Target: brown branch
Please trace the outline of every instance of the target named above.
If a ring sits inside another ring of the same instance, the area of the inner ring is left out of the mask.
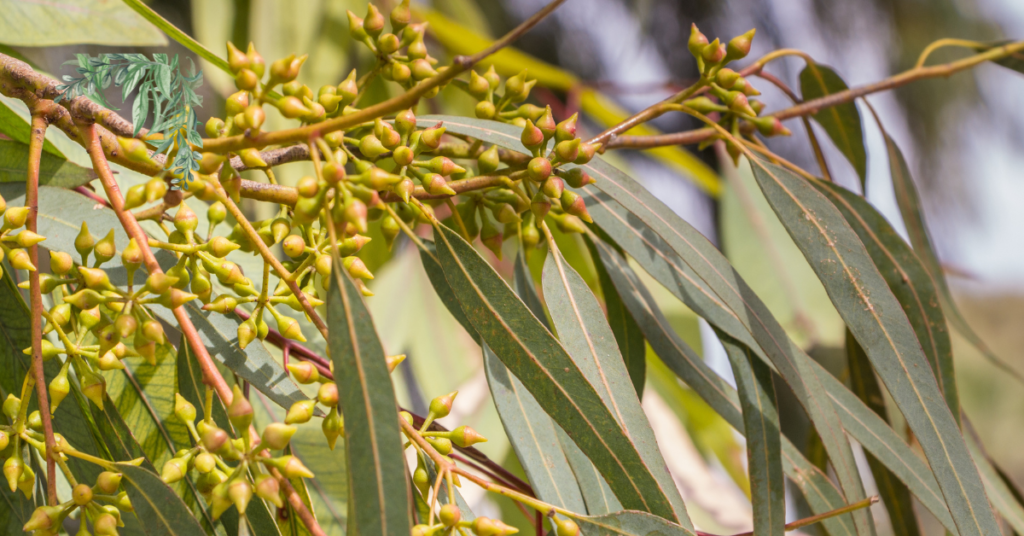
[[[30,260],[35,269],[29,272],[31,313],[32,361],[32,373],[35,379],[39,410],[45,434],[47,479],[47,501],[50,506],[57,505],[55,455],[55,442],[43,364],[42,347],[42,324],[43,308],[39,272],[39,249],[37,245],[33,245],[28,248]],[[26,184],[26,206],[30,209],[26,224],[26,230],[37,233],[39,175],[47,121],[44,113],[34,112],[32,116]]]
[[[826,181],[832,181],[831,174],[826,161],[817,136],[812,127],[808,118],[805,115],[801,120],[808,135],[809,140],[823,176]],[[794,104],[798,104],[804,101],[785,83],[770,73],[760,71],[757,76],[771,83],[786,94]]]
[[[90,123],[80,123],[79,128],[83,135],[83,141],[90,156],[94,167],[102,183],[109,202],[129,237],[134,238],[143,255],[145,265],[150,274],[163,273],[149,246],[147,235],[130,212],[124,209],[124,201],[118,185],[111,172],[102,148],[96,126]],[[183,306],[172,309],[183,335],[194,352],[202,370],[204,383],[215,389],[226,406],[230,405],[232,393],[224,379],[220,374]]]
[[[246,148],[302,142],[323,134],[346,129],[413,106],[425,95],[435,88],[446,84],[459,75],[467,71],[484,58],[507,46],[531,29],[566,0],[554,0],[544,8],[532,16],[486,49],[471,56],[456,56],[448,67],[436,75],[422,81],[404,93],[400,95],[350,114],[302,127],[263,133],[247,136],[243,134],[229,137],[203,140],[203,150],[207,152],[226,153]]]

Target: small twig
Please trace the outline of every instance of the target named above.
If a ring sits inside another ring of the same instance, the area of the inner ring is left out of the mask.
[[[812,128],[810,121],[806,116],[802,116],[801,120],[808,135],[811,146],[817,160],[824,179],[830,182],[832,181],[830,172],[818,139],[816,134]],[[787,95],[795,105],[804,101],[786,84],[781,80],[768,72],[760,71],[757,76],[773,84]]]
[[[33,245],[28,248],[30,261],[37,269],[29,272],[31,313],[32,365],[32,372],[35,382],[39,411],[45,433],[47,478],[47,503],[51,506],[57,505],[55,455],[55,443],[42,355],[42,314],[43,308],[39,272],[39,249],[37,245]],[[30,209],[26,223],[26,230],[36,233],[37,229],[39,175],[47,121],[43,114],[33,113],[32,118],[26,181],[26,206]]]

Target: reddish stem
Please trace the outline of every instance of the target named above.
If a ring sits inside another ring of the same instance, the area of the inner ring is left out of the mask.
[[[100,179],[110,204],[128,235],[135,240],[137,246],[141,249],[147,270],[150,274],[163,273],[149,246],[148,237],[132,214],[124,209],[124,200],[117,183],[110,169],[94,123],[79,125],[84,143],[93,163],[94,168]],[[203,374],[203,382],[215,389],[225,405],[229,406],[232,399],[232,392],[219,372],[183,306],[172,309],[183,335],[194,352]]]
[[[37,270],[29,271],[31,312],[32,372],[35,379],[39,410],[45,434],[47,477],[47,501],[50,506],[57,505],[55,461],[51,454],[56,450],[42,356],[42,322],[43,308],[40,283],[38,245],[33,245],[28,248],[30,260]],[[26,183],[26,204],[29,208],[29,213],[26,223],[26,230],[37,233],[38,197],[39,178],[43,146],[47,120],[43,114],[34,113],[32,119],[32,127],[29,145],[28,173]]]

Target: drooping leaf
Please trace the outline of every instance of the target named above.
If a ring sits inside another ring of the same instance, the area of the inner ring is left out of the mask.
[[[865,452],[866,456],[881,498],[889,514],[890,521],[895,534],[920,535],[920,530],[913,509],[910,493],[906,486],[874,456],[869,452]],[[882,394],[866,354],[848,331],[846,338],[846,349],[850,373],[850,382],[855,393],[882,419],[889,422]]]
[[[43,152],[41,156],[39,178],[40,184],[68,188],[72,188],[86,184],[95,178],[94,173],[89,169],[81,167],[49,152]],[[18,141],[0,139],[0,182],[24,183],[26,179],[29,159],[29,146]],[[4,108],[0,102],[0,112]]]
[[[0,100],[0,133],[15,141],[27,146],[30,141],[31,127],[31,123],[14,110],[11,109],[4,101]],[[66,158],[49,140],[44,140],[43,151],[61,159]],[[42,182],[42,175],[40,179]]]
[[[336,258],[327,300],[328,322],[331,326],[328,341],[345,422],[345,458],[349,473],[349,501],[348,534],[406,535],[410,529],[409,488],[401,437],[397,420],[397,404],[385,357],[372,320],[358,292],[341,265],[340,259]]]
[[[543,271],[542,280],[544,293],[555,329],[562,344],[585,377],[596,389],[602,400],[622,426],[668,497],[681,524],[690,527],[682,499],[660,453],[654,434],[642,408],[611,329],[596,298],[576,271],[567,263],[556,245],[552,242]]]
[[[692,309],[712,324],[749,347],[761,357],[771,361],[796,394],[817,428],[848,500],[854,502],[864,498],[864,491],[851,450],[833,409],[815,374],[808,372],[813,361],[789,339],[782,327],[720,252],[705,237],[629,176],[596,157],[584,168],[597,182],[580,190],[594,221],[650,273]],[[495,122],[443,116],[431,116],[443,120],[449,131],[470,136],[514,150],[524,151],[516,127]],[[869,511],[861,509],[852,513],[861,534],[874,534]]]
[[[723,380],[679,337],[662,314],[648,290],[620,256],[604,242],[595,241],[596,248],[626,306],[637,320],[647,339],[661,360],[735,429],[741,433],[745,431],[739,398],[734,388]],[[820,514],[842,507],[846,502],[840,492],[825,473],[809,462],[787,438],[781,437],[783,468],[787,475],[801,490],[814,512]],[[857,534],[850,515],[827,519],[824,523],[832,536]]]
[[[584,534],[596,536],[647,536],[652,535],[675,536],[697,536],[692,531],[661,518],[645,512],[633,511],[622,511],[594,517],[580,517],[575,520]]]
[[[920,442],[946,499],[947,504],[961,534],[992,534],[998,531],[995,517],[985,499],[984,488],[977,470],[971,460],[966,444],[948,407],[931,403],[942,398],[924,353],[904,312],[871,260],[859,238],[832,204],[805,180],[782,168],[760,160],[751,162],[755,176],[767,199],[822,281],[839,313],[862,346]]]
[[[937,293],[929,275],[916,255],[891,226],[865,199],[832,183],[821,181],[811,183],[837,207],[850,226],[860,238],[872,260],[909,319],[952,414],[959,424],[960,416],[959,394],[956,387],[951,343]]]
[[[565,485],[570,487],[574,485],[581,492],[588,514],[597,515],[621,510],[622,506],[605,479],[579,447],[558,424],[552,422],[558,444],[575,478],[575,483]],[[550,331],[550,327],[544,308],[525,260],[520,252],[514,264],[514,290],[526,306],[544,327]],[[512,380],[519,381],[516,377],[510,374]]]
[[[638,397],[642,400],[646,375],[646,346],[642,332],[636,322],[623,303],[598,256],[591,240],[586,239],[587,246],[590,251],[604,299],[608,322],[615,337],[620,352]]]
[[[542,500],[573,512],[582,513],[587,510],[580,489],[559,443],[554,424],[519,379],[509,373],[505,366],[484,344],[484,363],[491,394],[510,442],[525,471],[535,495]]]
[[[1019,380],[1023,379],[1020,373],[1001,360],[973,330],[962,315],[951,293],[945,278],[940,261],[936,254],[925,223],[919,196],[908,165],[901,151],[894,141],[883,128],[882,132],[886,143],[892,180],[898,205],[914,251],[931,278],[933,284],[938,293],[947,320],[958,331],[990,361]]]
[[[120,2],[109,2],[101,0],[79,0],[61,3],[20,0],[0,0],[0,11],[5,15],[0,21],[0,40],[9,45],[34,47],[79,44],[94,44],[118,46],[163,46],[168,43],[160,32]]]
[[[421,260],[425,271],[435,291],[452,315],[474,340],[480,341],[479,336],[466,316],[446,279],[443,271],[436,257],[436,248],[433,242],[428,240],[421,240],[426,249],[420,251]]]
[[[647,510],[674,519],[675,515],[670,502],[628,436],[568,354],[475,249],[453,231],[442,226],[434,229],[438,255],[446,276],[468,317],[482,338],[513,374],[519,378],[553,419],[567,432],[601,472],[623,505]]]
[[[735,378],[743,415],[751,489],[755,533],[776,536],[781,536],[785,529],[785,488],[782,475],[781,448],[779,418],[771,369],[762,361],[757,358],[744,346],[725,334],[718,334],[727,352]]]
[[[865,151],[861,119],[855,103],[853,101],[827,107],[810,116],[823,127],[836,146],[850,162],[860,177],[862,188],[865,184],[867,168],[867,156]],[[799,75],[802,99],[807,101],[827,96],[848,89],[847,85],[832,68],[821,64],[809,63]]]
[[[1001,516],[1016,534],[1024,534],[1024,507],[1014,489],[1010,488],[1000,471],[988,458],[974,437],[968,437],[968,446],[982,476],[988,497]]]
[[[122,475],[122,481],[137,516],[145,521],[143,525],[145,533],[150,536],[160,536],[195,535],[203,533],[203,529],[188,507],[168,485],[162,481],[158,475],[148,469],[125,463],[114,464]]]

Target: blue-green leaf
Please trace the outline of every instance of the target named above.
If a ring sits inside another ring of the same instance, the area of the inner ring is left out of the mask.
[[[866,182],[867,160],[863,137],[863,129],[860,116],[855,103],[851,101],[826,107],[811,116],[815,120],[824,128],[836,146],[850,162],[860,177],[862,188]],[[805,102],[849,89],[847,85],[832,68],[821,64],[809,63],[799,75],[802,98]]]

